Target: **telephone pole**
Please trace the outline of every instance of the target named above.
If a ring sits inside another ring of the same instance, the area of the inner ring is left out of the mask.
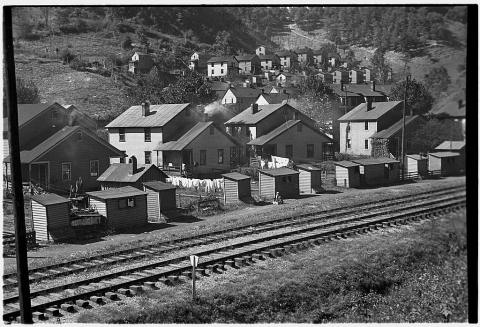
[[[405,148],[405,132],[406,110],[407,92],[410,75],[408,74],[406,75],[405,84],[404,96],[403,107],[403,114],[402,112],[403,120],[402,128],[401,141],[401,156],[402,180],[404,180],[405,174],[405,152],[404,154]]]

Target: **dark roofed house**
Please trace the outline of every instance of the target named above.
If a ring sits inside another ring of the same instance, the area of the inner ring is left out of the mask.
[[[239,71],[239,65],[238,61],[235,56],[218,56],[210,58],[207,62],[207,72],[209,77],[217,77],[234,76],[238,75]]]
[[[297,67],[298,63],[298,58],[297,54],[293,51],[286,50],[284,51],[280,51],[275,54],[280,58],[280,67],[286,69],[293,69]]]
[[[299,172],[295,170],[283,167],[283,168],[272,169],[266,170],[259,170],[259,195],[268,198],[266,199],[271,199],[275,198],[277,191],[282,198],[294,198],[299,196]]]
[[[271,54],[267,55],[259,55],[259,59],[260,61],[261,67],[264,71],[269,70],[271,70],[279,68],[280,64],[280,58],[275,54]]]
[[[466,154],[465,147],[466,144],[465,141],[452,141],[446,140],[436,147],[435,150],[441,152],[452,152],[457,153],[459,154],[458,163],[462,171],[464,169],[465,165],[465,158]]]
[[[236,104],[239,106],[238,110],[243,110],[250,105],[256,101],[258,95],[262,93],[261,89],[254,88],[250,87],[234,87],[228,89],[223,97],[221,101],[222,104]]]
[[[237,146],[237,142],[224,132],[217,127],[212,121],[208,122],[199,122],[176,140],[165,143],[159,143],[155,150],[162,153],[164,158],[164,168],[174,167],[178,167],[181,173],[186,172],[194,176],[210,176],[217,175],[231,169],[231,165],[235,164],[235,160],[238,152]]]
[[[260,93],[262,94],[259,94],[255,102],[255,103],[259,105],[276,104],[282,103],[282,102],[290,99],[291,97],[292,96],[287,93],[272,93],[268,94],[264,93]]]
[[[305,48],[296,49],[295,52],[298,56],[298,59],[299,63],[306,65],[313,65],[313,50],[307,47],[303,47]]]
[[[130,61],[129,62],[129,72],[133,73],[134,74],[139,74],[137,73],[145,74],[149,72],[151,70],[154,65],[153,57],[150,55],[145,53],[139,52],[135,52]]]
[[[238,60],[239,73],[242,74],[259,74],[261,70],[261,63],[259,57],[255,54],[251,55],[244,55],[236,56],[237,62]]]
[[[206,74],[207,72],[207,68],[208,62],[207,64],[208,59],[208,55],[205,53],[198,52],[194,52],[191,56],[189,66],[190,69],[197,72],[201,74]]]

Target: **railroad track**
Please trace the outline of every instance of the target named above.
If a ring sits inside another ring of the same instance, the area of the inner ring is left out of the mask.
[[[368,203],[321,211],[290,217],[276,219],[212,232],[204,233],[149,245],[122,250],[109,252],[84,258],[36,268],[29,270],[31,284],[45,279],[49,279],[81,272],[91,269],[96,269],[119,263],[140,260],[153,255],[163,254],[188,248],[192,246],[208,244],[228,239],[280,228],[288,225],[292,226],[311,222],[313,220],[337,219],[346,215],[351,216],[353,211],[357,213],[368,211],[374,214],[373,210],[377,210],[394,205],[406,204],[411,205],[413,201],[417,201],[427,199],[433,196],[439,196],[453,192],[463,192],[466,186],[462,185],[404,196],[394,199],[375,201]],[[6,290],[17,286],[16,272],[3,275],[3,289]]]
[[[207,272],[221,272],[228,266],[234,267],[242,265],[249,261],[260,260],[267,256],[274,257],[306,246],[308,247],[332,239],[340,239],[377,229],[428,218],[464,207],[466,202],[464,194],[455,194],[444,196],[408,206],[391,205],[388,209],[380,213],[364,213],[333,221],[315,221],[301,226],[285,228],[266,235],[256,235],[252,239],[244,240],[207,250],[197,251],[193,247],[192,252],[201,257],[198,272],[203,275]],[[159,259],[134,268],[128,268],[112,273],[107,273],[80,281],[31,292],[32,302],[32,310],[36,310],[35,316],[40,319],[44,318],[44,311],[53,316],[60,313],[57,306],[66,311],[72,310],[75,305],[79,307],[88,307],[90,301],[100,304],[117,299],[121,296],[127,296],[140,292],[145,288],[155,288],[155,282],[161,282],[167,284],[175,283],[179,276],[190,277],[190,266],[188,262],[188,255],[182,255],[169,259]],[[19,315],[17,302],[18,296],[4,297],[4,320],[11,320]],[[64,291],[69,288],[71,292]]]

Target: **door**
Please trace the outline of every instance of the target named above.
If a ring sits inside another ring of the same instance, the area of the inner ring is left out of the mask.
[[[35,164],[31,164],[30,173],[30,180],[33,184],[38,185],[44,189],[48,189],[48,182],[49,184],[48,174],[49,170],[48,163],[33,163]]]
[[[148,192],[147,197],[147,213],[149,221],[155,221],[153,222],[159,221],[160,217],[160,199],[159,194],[158,192],[150,191],[146,191]]]

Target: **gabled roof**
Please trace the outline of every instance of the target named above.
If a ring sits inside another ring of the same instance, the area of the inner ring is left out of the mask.
[[[229,89],[229,83],[225,82],[218,81],[215,81],[211,82],[206,82],[210,84],[210,89],[213,91],[225,91]]]
[[[142,110],[141,105],[133,106],[128,109],[107,125],[106,128],[133,127],[162,127],[191,104],[187,103],[184,103],[182,104],[168,104],[150,105],[150,114],[147,116],[142,116]]]
[[[300,48],[295,50],[295,51],[297,54],[301,54],[308,53],[312,51],[313,50],[307,47],[303,47],[305,48]]]
[[[33,119],[37,116],[44,112],[52,107],[60,108],[65,110],[65,108],[58,103],[54,102],[55,103],[49,103],[27,104],[17,104],[18,122],[18,126],[20,127]],[[8,120],[5,116],[3,119],[3,130],[4,132],[8,131]]]
[[[280,51],[275,53],[276,55],[280,57],[285,56],[292,56],[296,54],[294,53],[293,52],[288,50],[283,50],[285,51]]]
[[[228,63],[236,61],[236,57],[232,55],[233,56],[220,56],[212,57],[207,61],[208,63],[223,62],[228,62]]]
[[[172,141],[165,143],[159,143],[155,150],[162,151],[180,151],[184,149],[192,142],[203,132],[209,127],[213,126],[217,132],[222,134],[229,140],[234,144],[238,144],[233,139],[214,125],[212,121],[207,122],[199,122],[177,140],[176,141]]]
[[[313,55],[320,55],[324,52],[320,49],[314,49],[313,51]]]
[[[97,178],[97,181],[102,182],[115,182],[134,183],[138,181],[145,173],[151,169],[160,171],[164,176],[165,178],[169,177],[166,174],[153,164],[149,164],[144,166],[139,166],[134,174],[130,175],[129,172],[132,166],[132,163],[112,163],[102,175]]]
[[[261,136],[252,140],[247,143],[249,145],[253,145],[262,146],[266,144],[282,134],[294,126],[300,123],[306,128],[310,128],[314,131],[328,139],[331,140],[327,135],[318,130],[312,128],[307,125],[299,120],[289,120],[268,133]]]
[[[427,160],[427,157],[419,155],[420,154],[408,154],[405,156],[413,159],[416,160]]]
[[[338,121],[361,121],[376,120],[388,113],[400,107],[402,101],[391,101],[387,102],[373,102],[371,110],[367,111],[367,103],[362,103],[357,106],[347,113],[338,119]]]
[[[238,99],[238,97],[243,98],[254,98],[258,97],[258,95],[262,93],[261,89],[256,89],[249,87],[236,87],[234,88],[230,88],[230,90]]]
[[[160,181],[151,181],[147,182],[144,182],[143,185],[148,188],[158,191],[159,191],[175,189],[177,188],[174,185]]]
[[[236,61],[250,61],[255,57],[258,55],[254,54],[249,54],[247,55],[236,56],[234,57],[238,60]]]
[[[49,205],[65,203],[69,203],[70,201],[69,199],[53,193],[48,193],[44,194],[40,194],[32,196],[32,200],[37,202],[43,205]]]
[[[385,85],[375,85],[375,91],[373,91],[370,84],[343,84],[349,94],[346,95],[353,94],[350,96],[370,96],[385,97],[389,94],[390,90],[389,86]],[[330,86],[336,95],[345,96],[345,90],[342,92],[340,84],[334,84]]]
[[[361,165],[373,165],[382,164],[395,163],[399,163],[399,161],[394,159],[383,157],[379,158],[371,158],[361,159],[351,160],[355,163],[357,163]]]
[[[289,94],[281,93],[262,93],[258,95],[257,99],[258,101],[258,98],[262,97],[266,100],[268,104],[279,104],[283,102],[284,100],[288,100],[291,96]]]
[[[401,119],[386,129],[380,131],[371,136],[371,138],[387,139],[393,136],[402,130],[403,124],[403,119]],[[406,127],[419,119],[423,119],[423,117],[418,115],[413,115],[415,116],[406,116],[405,119],[405,125]]]
[[[107,142],[100,138],[95,134],[91,133],[87,130],[79,126],[66,126],[42,142],[32,149],[20,152],[20,157],[21,163],[31,163],[61,143],[76,132],[80,132],[84,135],[88,136],[97,142],[103,145],[106,149],[110,151],[110,157],[122,157],[124,156],[122,152]],[[8,157],[3,160],[9,160]],[[108,153],[104,154],[108,156]]]
[[[123,187],[117,188],[112,188],[105,190],[89,192],[86,192],[86,194],[92,197],[98,198],[101,199],[107,199],[120,198],[136,196],[141,195],[147,195],[147,193],[140,190],[131,186],[127,186]]]
[[[438,158],[451,157],[455,157],[460,156],[460,154],[456,152],[451,152],[443,151],[441,152],[436,152],[428,153],[428,154]]]
[[[241,180],[250,179],[251,177],[237,172],[234,172],[230,173],[222,174],[223,177],[227,179],[232,180],[238,181]]]
[[[299,174],[299,172],[295,170],[289,168],[283,167],[279,168],[262,170],[259,170],[259,172],[272,177],[279,176],[290,175]]]
[[[321,171],[321,169],[312,165],[304,164],[299,164],[295,166],[299,169],[310,171]]]
[[[334,164],[343,167],[348,168],[353,167],[360,166],[360,164],[350,161],[345,160],[343,161],[334,162]]]
[[[278,55],[274,54],[268,54],[264,55],[260,55],[258,56],[261,61],[266,60],[272,60],[276,57],[278,57]]]
[[[460,150],[464,148],[466,143],[464,142],[466,141],[445,141],[443,142],[434,149],[437,150]]]
[[[258,112],[252,114],[252,105],[237,115],[226,122],[225,125],[232,124],[256,124],[271,114],[284,107],[284,106],[288,106],[294,109],[294,108],[286,104],[281,103],[281,104],[258,105]]]

